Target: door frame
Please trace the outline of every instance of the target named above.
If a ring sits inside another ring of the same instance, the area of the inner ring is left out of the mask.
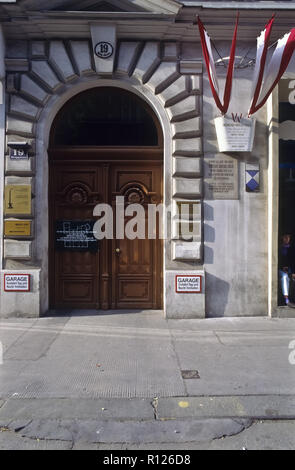
[[[49,268],[48,264],[49,238],[48,197],[49,173],[49,161],[48,154],[51,150],[50,139],[51,131],[55,118],[64,105],[74,96],[82,92],[93,88],[111,86],[130,91],[146,102],[155,115],[163,135],[164,189],[164,214],[169,214],[172,202],[172,178],[173,172],[172,168],[173,140],[175,129],[171,121],[171,117],[158,96],[147,86],[137,82],[128,77],[112,78],[102,78],[98,80],[96,75],[80,77],[72,86],[63,88],[59,93],[55,93],[45,105],[36,124],[36,129],[34,134],[36,138],[36,154],[40,156],[36,160],[36,180],[35,195],[39,202],[36,208],[36,236],[35,250],[36,256],[39,261],[40,279],[40,296],[37,308],[40,315],[46,315],[49,309],[49,285],[48,274]],[[168,238],[164,242],[164,316],[166,316],[167,296],[167,266],[171,266],[171,242]]]

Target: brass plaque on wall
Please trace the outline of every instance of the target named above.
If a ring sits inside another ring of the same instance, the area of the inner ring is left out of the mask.
[[[6,215],[20,214],[27,215],[31,215],[31,185],[5,185],[5,209],[4,211]]]
[[[31,236],[31,225],[32,225],[31,221],[13,220],[5,220],[4,223],[4,235],[7,236],[16,236],[14,237],[20,236],[24,237],[25,236]]]

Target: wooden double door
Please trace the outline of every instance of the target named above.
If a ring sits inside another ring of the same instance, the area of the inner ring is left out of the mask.
[[[49,203],[50,237],[49,277],[50,289],[50,307],[57,309],[71,308],[84,309],[162,309],[163,262],[162,245],[158,229],[155,239],[148,238],[148,204],[158,204],[162,202],[162,162],[154,160],[141,161],[139,155],[131,160],[118,159],[116,154],[111,158],[103,160],[87,159],[84,154],[72,159],[70,154],[63,157],[63,152],[52,152],[50,162]],[[77,243],[71,232],[76,225],[91,227],[99,218],[92,214],[97,204],[106,204],[112,209],[113,219],[113,237],[110,237],[110,225],[102,227],[108,233],[109,238],[104,238],[96,244],[81,243],[81,232],[78,233]],[[127,206],[134,203],[140,204],[144,210],[145,238],[128,238],[122,229],[122,218],[124,227],[133,217],[125,215]],[[67,238],[71,235],[71,243],[57,243],[60,226],[68,228]],[[121,206],[116,206],[117,196],[121,196]],[[121,220],[121,228],[118,233],[116,225]]]

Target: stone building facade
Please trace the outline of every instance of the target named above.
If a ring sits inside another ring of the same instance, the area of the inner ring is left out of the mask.
[[[164,0],[109,0],[105,1],[73,0],[20,0],[0,2],[1,35],[0,64],[2,99],[0,106],[0,126],[1,190],[4,196],[0,225],[1,247],[1,316],[41,316],[50,309],[95,308],[148,308],[163,309],[167,318],[200,318],[222,316],[259,316],[276,314],[278,305],[277,244],[279,229],[279,177],[278,94],[277,89],[256,116],[256,129],[253,150],[249,152],[220,152],[214,125],[218,113],[212,97],[204,67],[195,19],[200,15],[216,45],[219,78],[223,84],[237,7],[241,15],[236,55],[240,65],[236,70],[229,115],[246,115],[249,104],[257,37],[271,15],[273,6],[259,6],[271,2],[207,2]],[[89,220],[95,193],[99,202],[110,196],[130,194],[148,201],[163,200],[169,235],[155,248],[152,244],[137,248],[140,253],[150,253],[150,262],[126,260],[127,272],[116,255],[124,250],[125,244],[101,244],[99,255],[81,257],[55,252],[54,233],[57,219],[81,219],[83,203]],[[52,137],[65,111],[71,114],[70,103],[80,103],[92,96],[111,93],[116,90],[110,103],[114,106],[133,96],[152,118],[158,133],[158,140],[154,150],[149,145],[116,145],[116,140],[107,144],[58,146]],[[290,30],[295,12],[289,2],[276,2],[278,17],[274,30],[274,40]],[[232,170],[227,188],[212,193],[212,169],[225,162]],[[190,240],[184,239],[179,231],[178,207],[182,204],[187,208],[185,223],[194,229]],[[246,180],[248,168],[256,168],[260,183],[255,191],[247,191]],[[195,291],[178,292],[177,283],[186,277],[199,283]],[[26,274],[30,280],[28,291],[17,291],[17,277]],[[284,80],[292,80],[295,60],[292,60]],[[139,168],[139,151],[147,155],[143,169]],[[62,209],[54,203],[60,196],[69,206]],[[89,167],[99,180],[92,188]],[[194,220],[190,220],[190,207],[196,211]],[[85,154],[90,163],[85,166]],[[118,178],[118,187],[112,184]]]

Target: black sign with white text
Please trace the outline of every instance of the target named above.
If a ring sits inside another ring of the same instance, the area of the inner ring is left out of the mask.
[[[99,242],[95,237],[93,231],[95,221],[87,220],[82,221],[80,220],[60,220],[56,222],[55,241],[55,245],[58,250],[82,251],[87,251],[96,252],[99,247]]]

